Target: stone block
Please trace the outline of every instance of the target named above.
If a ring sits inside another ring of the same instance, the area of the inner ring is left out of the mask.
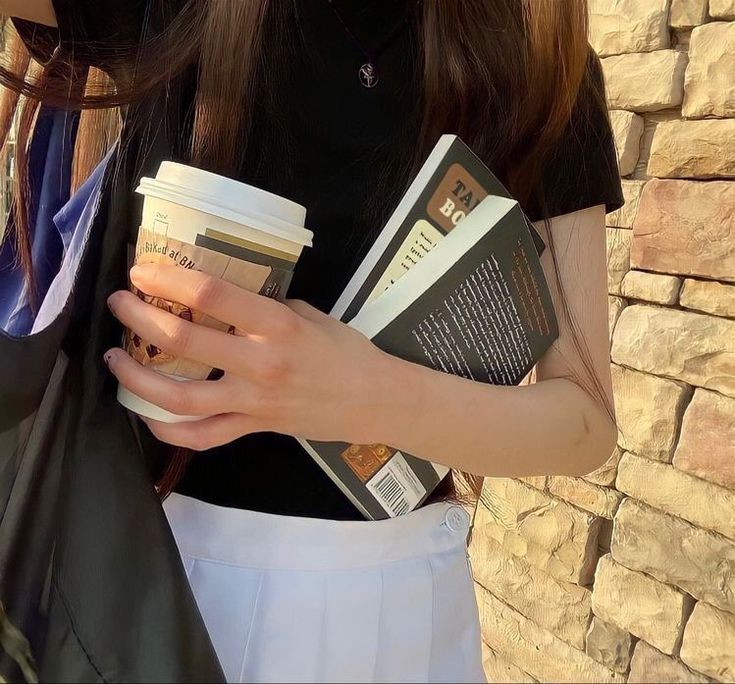
[[[723,181],[706,182],[652,179],[647,183],[642,193],[633,229],[633,235],[630,251],[630,266],[642,270],[701,277],[735,282],[735,183]]]
[[[624,449],[662,461],[671,462],[678,429],[685,406],[691,396],[691,390],[683,383],[632,370],[613,364],[611,370],[619,431],[618,444]]]
[[[632,174],[638,161],[641,137],[644,127],[644,121],[642,117],[632,112],[624,110],[611,110],[609,114],[617,152],[619,169],[622,176]]]
[[[735,0],[710,0],[710,5],[709,12],[712,18],[721,19],[735,19]]]
[[[672,121],[659,123],[655,128],[647,171],[649,175],[662,178],[735,178],[735,119],[708,119],[706,120]]]
[[[616,295],[620,295],[622,281],[630,266],[631,231],[629,230],[614,228],[607,228],[607,260],[608,282],[608,293]]]
[[[705,674],[720,682],[735,682],[735,615],[725,612],[701,602],[696,605],[687,625],[681,650],[681,659],[696,670]]]
[[[655,510],[632,499],[625,498],[615,516],[611,546],[611,554],[616,561],[634,570],[646,573],[661,581],[678,587],[700,600],[708,602],[728,612],[735,613],[735,543],[717,534],[698,528],[683,520]]]
[[[681,592],[642,573],[633,571],[615,562],[610,555],[601,557],[596,571],[592,603],[595,615],[650,643],[665,653],[672,654],[679,642],[688,613],[690,598]]]
[[[680,305],[686,308],[720,316],[735,318],[735,285],[728,284],[712,281],[689,279],[685,279],[681,289],[679,301]]]
[[[611,354],[613,362],[649,373],[681,380],[689,384],[714,390],[735,397],[735,321],[728,319],[672,309],[643,305],[630,305],[625,308],[620,315],[614,331]]]
[[[735,399],[713,392],[697,389],[684,415],[680,437],[673,459],[674,466],[678,469],[735,491]]]
[[[663,682],[670,683],[705,683],[711,681],[706,677],[692,671],[677,659],[662,653],[644,641],[639,641],[636,645],[632,659],[628,683],[633,684],[659,684]]]
[[[695,28],[692,33],[689,49],[689,65],[686,70],[685,83],[685,95],[683,100],[682,113],[686,118],[701,118],[709,116],[722,117],[735,117],[735,77],[735,22],[713,22]]]
[[[611,227],[626,228],[632,228],[638,208],[638,204],[645,181],[624,179],[621,181],[625,205],[619,209],[607,214],[606,221],[607,225]]]
[[[485,480],[480,505],[487,509],[488,516],[479,507],[474,531],[478,534],[483,534],[499,543],[509,555],[521,557],[529,563],[561,580],[583,585],[588,584],[593,575],[596,558],[597,537],[601,519],[515,480],[500,478],[489,478]]]
[[[630,663],[633,641],[631,634],[594,616],[590,624],[586,637],[585,653],[605,666],[617,672],[626,673]]]
[[[485,641],[492,650],[510,660],[520,669],[540,681],[574,683],[590,682],[596,684],[625,682],[625,677],[605,667],[579,650],[574,648],[513,609],[480,586],[476,585],[480,619]]]
[[[488,535],[482,517],[489,517],[489,512],[481,506],[478,510],[478,522],[475,528],[470,549],[471,562],[475,580],[492,593],[526,617],[576,648],[583,649],[586,628],[591,612],[591,594],[590,590],[571,583],[559,581],[519,557],[506,554],[502,547]]]
[[[621,286],[621,293],[627,298],[665,305],[672,305],[677,302],[682,280],[676,276],[632,270],[624,276]]]
[[[612,338],[615,324],[622,310],[626,305],[625,299],[615,296],[608,296],[608,316],[610,340],[610,345],[612,342]]]
[[[548,491],[552,494],[587,511],[603,518],[612,519],[617,508],[622,499],[622,495],[613,489],[593,484],[583,478],[562,476],[549,476],[548,481]]]
[[[669,109],[681,105],[684,97],[684,79],[687,66],[687,54],[676,50],[660,50],[653,52],[641,52],[608,57],[601,59],[609,107],[613,109],[622,109],[637,112],[648,112]]]
[[[670,465],[656,462],[627,453],[620,460],[616,485],[619,490],[653,507],[689,521],[699,527],[714,531],[735,541],[735,492],[697,477],[684,473]]]
[[[690,29],[704,23],[707,19],[708,5],[708,0],[671,0],[669,23],[672,28],[679,29]]]
[[[482,646],[482,655],[484,671],[488,682],[501,682],[515,684],[534,684],[536,680],[516,666],[511,660],[500,655],[483,643]]]
[[[668,22],[668,0],[648,0],[644,2],[637,0],[589,0],[589,41],[599,55],[605,55],[640,52],[663,49],[669,47]]]

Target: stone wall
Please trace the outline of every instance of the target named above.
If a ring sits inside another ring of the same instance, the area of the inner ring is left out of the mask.
[[[731,682],[735,674],[735,0],[591,0],[591,43],[602,58],[627,205],[608,217],[611,359],[620,431],[617,450],[606,466],[585,478],[557,477],[488,480],[476,512],[471,551],[484,634],[487,676],[491,682]]]

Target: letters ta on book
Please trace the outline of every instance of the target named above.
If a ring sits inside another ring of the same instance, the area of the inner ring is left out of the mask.
[[[381,349],[414,363],[477,381],[505,385],[519,384],[558,336],[558,326],[550,294],[539,260],[545,245],[514,199],[490,171],[459,138],[445,134],[438,143],[330,313],[365,334]],[[368,519],[382,519],[404,514],[420,506],[448,473],[447,468],[382,444],[362,445],[301,440],[301,444]]]

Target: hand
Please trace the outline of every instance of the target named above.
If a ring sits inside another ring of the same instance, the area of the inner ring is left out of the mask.
[[[131,271],[131,281],[141,292],[190,306],[236,328],[232,335],[192,323],[144,302],[128,291],[114,292],[107,301],[113,314],[126,326],[148,342],[173,355],[202,362],[225,371],[222,379],[211,381],[176,381],[139,364],[120,348],[106,352],[105,361],[120,383],[137,395],[175,414],[210,416],[197,421],[169,424],[143,418],[155,435],[163,441],[198,451],[220,445],[252,432],[271,431],[317,440],[368,443],[379,441],[379,423],[396,381],[392,366],[397,360],[375,347],[366,337],[304,302],[290,299],[283,303],[244,290],[215,277],[171,265],[136,265]]]

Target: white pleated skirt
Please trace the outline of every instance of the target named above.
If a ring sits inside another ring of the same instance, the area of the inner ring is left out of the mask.
[[[435,503],[401,517],[377,522],[323,520],[274,515],[216,506],[174,493],[163,504],[183,561],[193,593],[228,682],[485,682],[481,660],[480,625],[466,549],[469,517],[463,508],[447,503]]]

